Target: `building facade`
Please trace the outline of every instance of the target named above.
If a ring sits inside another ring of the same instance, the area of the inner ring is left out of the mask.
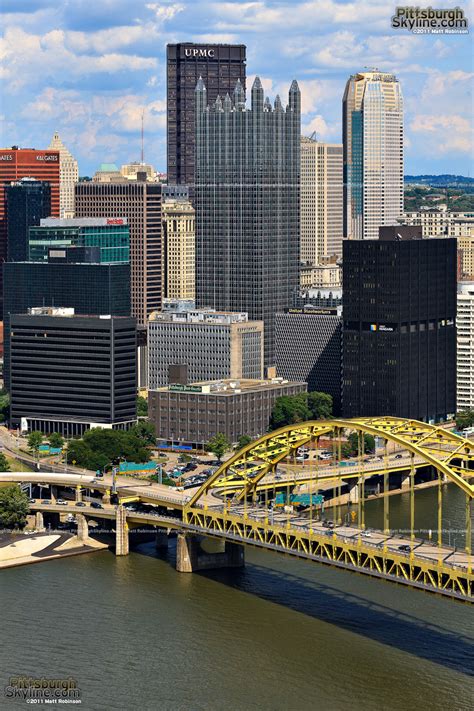
[[[49,183],[40,181],[33,178],[22,178],[21,180],[5,185],[6,220],[7,224],[7,261],[28,261],[28,238],[29,228],[35,225],[39,225],[42,218],[48,217],[51,213],[51,188]]]
[[[206,88],[201,80],[196,89],[196,294],[197,306],[226,311],[247,312],[252,320],[263,320],[265,324],[265,366],[274,366],[274,331],[275,313],[289,307],[299,283],[300,166],[300,92],[296,80],[291,84],[288,104],[285,109],[277,96],[273,108],[265,98],[261,81],[256,77],[251,92],[251,110],[245,108],[243,89],[237,84],[231,99],[228,95],[208,107]]]
[[[302,289],[313,289],[317,288],[328,289],[340,289],[342,285],[342,269],[339,263],[327,263],[329,264],[309,265],[301,265],[300,272],[300,285]]]
[[[59,197],[60,175],[59,153],[55,151],[28,149],[21,149],[17,147],[9,149],[0,149],[0,263],[6,259],[7,253],[7,234],[5,192],[5,185],[19,180],[26,177],[33,177],[40,181],[49,183],[51,187],[51,216],[59,217],[60,202]],[[2,286],[0,282],[0,299],[2,299]]]
[[[137,180],[137,176],[141,173],[146,172],[146,179],[149,181],[154,181],[155,171],[154,167],[150,164],[143,163],[139,162],[133,162],[128,164],[123,164],[120,169],[120,172],[123,177],[130,180]]]
[[[162,295],[163,247],[162,242],[162,188],[160,184],[141,181],[125,181],[118,183],[103,183],[81,182],[76,185],[75,200],[77,218],[98,217],[112,219],[121,216],[127,218],[130,231],[130,251],[132,314],[137,320],[138,325],[145,326],[149,315],[154,311],[161,309]]]
[[[164,274],[163,285],[165,298],[182,299],[195,299],[195,212],[190,200],[181,200],[165,199],[163,203],[164,264]]]
[[[342,332],[342,308],[325,308],[305,307],[299,309],[293,308],[284,313],[276,313],[275,351],[277,375],[291,381],[306,381],[309,390],[327,393],[333,398],[333,413],[339,416],[341,409]]]
[[[471,236],[460,236],[457,238],[459,259],[459,278],[463,280],[474,280],[474,234]]]
[[[342,256],[343,214],[343,177],[342,144],[326,144],[307,137],[301,137],[301,236],[300,257],[302,265],[307,264],[313,265],[320,264],[323,257],[327,255]]]
[[[201,77],[208,89],[208,100],[213,101],[233,91],[238,79],[245,93],[246,83],[246,45],[228,45],[181,43],[167,45],[167,165],[168,183],[173,184],[183,184],[189,186],[191,199],[194,194],[195,168],[195,89],[198,81]]]
[[[231,378],[261,379],[263,375],[263,354],[264,330],[262,321],[249,321],[246,313],[225,313],[202,309],[184,312],[178,311],[156,312],[150,317],[148,325],[148,374],[150,390],[169,385],[169,366],[174,365],[187,365],[187,382]]]
[[[99,261],[105,263],[128,263],[130,259],[130,232],[127,218],[119,217],[113,218],[70,218],[64,219],[50,218],[41,220],[39,226],[30,228],[28,239],[28,253],[26,259],[30,261],[47,261],[49,249],[53,247],[63,248],[72,246],[99,247]],[[18,259],[14,261],[23,261]]]
[[[136,336],[135,319],[127,317],[76,315],[73,308],[31,308],[27,314],[11,314],[10,367],[11,427],[27,431],[39,430],[44,433],[59,432],[67,437],[82,435],[85,430],[95,426],[125,429],[136,423]]]
[[[4,362],[4,380],[6,389],[9,390],[9,360],[10,314],[25,314],[29,308],[40,306],[51,306],[63,304],[76,309],[76,313],[100,315],[130,316],[130,264],[107,264],[79,262],[81,255],[73,258],[78,261],[68,261],[67,249],[57,250],[52,252],[64,256],[50,257],[48,262],[6,262],[3,266],[4,292],[4,341],[5,345]],[[78,252],[85,248],[73,248]]]
[[[204,449],[207,442],[217,433],[223,433],[231,443],[236,443],[241,435],[246,434],[254,438],[264,434],[268,429],[271,414],[276,398],[286,395],[293,395],[306,392],[306,382],[287,382],[278,378],[270,380],[224,380],[194,384],[189,386],[172,385],[168,387],[150,391],[148,398],[150,419],[154,425],[157,439],[175,445],[186,444],[198,449]]]
[[[379,240],[345,241],[343,259],[343,394],[342,409],[344,417],[375,416],[389,415],[416,419],[428,422],[443,421],[456,410],[456,239],[422,239],[420,227],[381,228]]]
[[[457,410],[474,409],[474,282],[468,283],[458,283],[457,306],[457,317],[456,321],[457,329]]]
[[[374,71],[367,71],[351,76],[346,85],[343,100],[343,150],[344,172],[344,237],[350,239],[377,239],[379,226],[395,225],[403,212],[403,195],[404,183],[403,160],[403,100],[400,84],[395,75]]]
[[[463,237],[474,236],[474,212],[449,211],[446,209],[437,208],[439,209],[432,209],[404,212],[402,218],[403,224],[417,226],[421,226],[423,237],[439,236],[458,237]]]
[[[55,132],[49,146],[49,149],[59,152],[60,176],[59,215],[62,218],[67,218],[74,217],[74,187],[79,179],[78,163],[62,141],[58,132]]]

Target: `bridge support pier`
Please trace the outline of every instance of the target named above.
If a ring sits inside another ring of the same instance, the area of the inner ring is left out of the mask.
[[[244,549],[241,545],[230,542],[226,542],[224,552],[208,553],[201,549],[199,538],[193,535],[183,533],[179,533],[177,539],[176,568],[178,572],[192,573],[200,570],[211,569],[216,569],[230,567],[240,567],[244,566]]]
[[[355,503],[353,504],[359,503],[359,486],[357,480],[349,485],[348,500],[349,504]]]
[[[401,490],[405,491],[410,489],[410,474],[405,474],[407,475],[402,474],[401,481]]]
[[[44,532],[45,530],[43,513],[41,511],[37,511],[35,515],[35,526],[36,530],[40,532]]]
[[[76,485],[75,499],[77,503],[78,502],[82,501],[82,492],[81,487],[80,485]]]
[[[87,543],[89,536],[89,531],[88,522],[84,514],[76,514],[77,526],[77,536],[79,540],[83,543]]]
[[[115,554],[118,556],[128,555],[129,551],[129,535],[128,526],[126,518],[126,512],[123,506],[118,506],[116,514],[116,539]]]

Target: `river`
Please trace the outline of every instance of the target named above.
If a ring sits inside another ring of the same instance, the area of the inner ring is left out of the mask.
[[[421,708],[431,711],[466,711],[474,708],[474,616],[471,606],[374,579],[272,553],[247,549],[245,569],[180,575],[173,568],[174,546],[159,556],[148,542],[123,559],[107,551],[2,571],[0,579],[1,630],[0,683],[3,688],[12,674],[76,678],[82,691],[81,709],[147,711],[405,711]],[[423,526],[435,525],[426,514],[436,499],[436,489],[422,491],[425,503],[420,503],[419,516]],[[379,517],[380,501],[367,503],[367,519]],[[0,709],[21,707],[25,704],[0,698]],[[451,517],[455,516],[457,495],[449,493]],[[392,497],[393,508],[404,507],[404,497]]]

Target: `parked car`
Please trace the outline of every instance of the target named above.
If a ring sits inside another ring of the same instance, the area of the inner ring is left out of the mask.
[[[65,500],[61,498],[58,498],[56,502],[57,505],[67,505],[68,502]]]
[[[87,505],[84,502],[80,501],[79,501],[75,503],[75,506],[78,507],[84,507]]]
[[[30,498],[29,501],[30,504],[32,504],[36,503],[36,499],[32,498]]]
[[[103,505],[101,503],[94,501],[89,505],[93,508],[98,509],[103,509]]]
[[[49,500],[47,499],[45,499],[41,501],[41,504],[47,504],[45,505],[52,504],[52,502],[49,498]]]

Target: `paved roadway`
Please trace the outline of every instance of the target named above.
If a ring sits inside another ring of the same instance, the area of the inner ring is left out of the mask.
[[[413,542],[408,538],[393,532],[387,535],[380,531],[369,529],[364,532],[356,526],[352,525],[337,526],[333,529],[324,526],[321,521],[311,521],[306,517],[275,511],[269,514],[268,518],[269,524],[276,523],[285,526],[290,522],[291,527],[307,531],[312,530],[317,534],[331,536],[334,532],[339,539],[347,542],[352,539],[361,540],[364,544],[376,548],[382,548],[386,546],[388,550],[393,551],[400,555],[405,555],[409,561],[410,552],[399,551],[399,547],[403,545],[410,545],[418,558],[436,562],[440,559],[456,568],[467,569],[468,563],[473,561],[464,550],[456,550],[447,546],[438,547],[435,543],[416,538]],[[236,505],[228,509],[229,513],[241,516],[246,515],[255,520],[260,521],[264,520],[267,514],[264,508]]]

